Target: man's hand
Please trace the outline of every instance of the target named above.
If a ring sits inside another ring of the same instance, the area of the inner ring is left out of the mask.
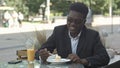
[[[88,65],[88,61],[85,59],[81,59],[75,54],[69,54],[68,57],[70,59],[72,59],[70,60],[76,63],[80,63],[86,65]]]
[[[45,49],[41,49],[39,52],[39,56],[40,55],[42,61],[45,62],[47,61],[45,60],[49,57],[49,53],[46,48]]]
[[[69,54],[68,57],[70,59],[72,59],[70,60],[76,63],[79,63],[77,62],[81,59],[75,54]]]

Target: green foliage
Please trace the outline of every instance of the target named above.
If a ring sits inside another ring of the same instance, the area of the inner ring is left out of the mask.
[[[70,5],[72,3],[76,1],[82,2],[84,3],[91,8],[94,14],[101,14],[105,15],[109,14],[109,6],[110,0],[51,0],[49,1],[53,4],[50,6],[50,9],[53,14],[54,15],[58,15],[56,14],[61,15],[67,15],[68,9],[68,8]],[[48,0],[3,0],[6,2],[7,6],[9,6],[14,7],[16,11],[20,11],[24,13],[25,16],[30,15],[37,14],[39,12],[40,6],[42,3],[45,3],[46,6],[46,1]],[[113,14],[116,15],[120,14],[120,0],[112,0],[113,2],[112,1]],[[59,13],[61,14],[58,14]]]
[[[29,15],[28,14],[28,8],[25,4],[27,3],[26,0],[5,0],[5,1],[7,5],[8,6],[15,7],[13,8],[17,11],[21,11],[24,15],[25,16]]]
[[[62,12],[64,16],[65,15],[67,14],[69,5],[73,2],[70,1],[62,0],[51,0],[52,6],[51,5],[51,10],[53,10],[53,12]]]
[[[29,8],[30,13],[38,13],[40,11],[38,11],[40,7],[40,5],[46,0],[27,0],[26,6]]]
[[[107,0],[84,0],[83,2],[89,6],[89,8],[91,8],[94,14],[103,14],[104,12],[105,9],[106,11],[106,6],[108,9],[107,5],[108,7],[107,3],[108,5]]]
[[[113,5],[113,14],[116,15],[120,15],[120,0],[114,0]]]
[[[85,1],[82,0],[82,2],[83,2],[89,6],[90,6],[94,14],[99,14],[108,15],[109,13],[110,0],[83,0]],[[113,15],[117,15],[120,14],[119,9],[120,11],[120,0],[111,0],[112,2],[112,10],[113,8],[112,12],[113,10]]]

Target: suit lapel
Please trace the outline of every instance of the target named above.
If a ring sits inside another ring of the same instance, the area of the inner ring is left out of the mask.
[[[64,35],[65,39],[65,41],[66,47],[65,45],[67,52],[67,53],[71,54],[72,53],[71,46],[71,42],[70,38],[68,34],[68,30],[65,31],[65,37]]]
[[[86,28],[85,25],[80,36],[78,44],[76,53],[79,54],[77,53],[81,53],[80,52],[84,46],[85,44],[85,38],[86,40],[85,36]],[[68,30],[65,30],[64,36],[65,40],[64,40],[66,51],[67,49],[67,53],[71,54],[72,52],[71,46],[71,42],[70,38],[68,34]]]
[[[86,28],[83,28],[82,32],[80,36],[78,44],[76,54],[77,52],[77,54],[81,52],[81,51],[84,46],[86,37],[85,39],[85,34],[86,30],[85,32]]]

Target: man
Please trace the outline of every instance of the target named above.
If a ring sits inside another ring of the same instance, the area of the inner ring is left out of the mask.
[[[102,44],[100,40],[100,38],[98,32],[95,31],[90,29],[87,29],[84,24],[85,24],[86,18],[88,11],[88,10],[87,6],[82,3],[77,2],[77,3],[72,4],[69,9],[69,13],[67,19],[67,25],[64,25],[55,27],[53,33],[48,39],[36,53],[40,55],[42,60],[45,62],[48,57],[49,55],[50,57],[49,52],[53,53],[52,52],[56,47],[57,51],[58,55],[59,55],[63,58],[67,58],[71,59],[71,61],[76,63],[80,63],[84,65],[85,65],[86,68],[93,67],[91,68],[96,68],[102,66],[107,65],[109,61],[109,57],[106,51],[106,50]],[[38,56],[35,57],[38,59]]]

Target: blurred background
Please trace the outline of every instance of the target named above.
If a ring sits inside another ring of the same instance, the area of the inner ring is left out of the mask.
[[[111,52],[112,50],[112,54],[110,51],[110,55],[114,56],[117,55],[117,58],[120,53],[120,48],[119,44],[120,36],[120,0],[0,0],[0,54],[0,60],[3,61],[8,61],[12,59],[16,59],[17,58],[16,51],[19,50],[25,49],[25,41],[31,37],[35,37],[36,35],[35,31],[40,31],[44,30],[45,31],[46,39],[50,36],[54,27],[58,25],[66,24],[66,20],[68,12],[68,7],[69,7],[71,3],[77,2],[81,2],[85,3],[88,7],[89,11],[87,18],[86,25],[87,27],[98,31],[100,34],[101,39],[107,50],[109,47]],[[116,60],[120,59],[120,55],[119,58],[115,59]],[[114,39],[116,40],[113,40]]]
[[[63,17],[63,18],[67,16],[68,10],[69,5],[74,2],[82,2],[86,4],[88,6],[92,13],[92,15],[96,15],[108,17],[113,15],[115,16],[119,16],[120,14],[120,4],[119,6],[120,1],[118,0],[99,0],[101,1],[97,0],[0,0],[0,12],[2,13],[1,16],[5,10],[11,11],[15,10],[17,12],[22,12],[24,15],[24,21],[40,21],[40,23],[45,23],[54,22],[55,20],[55,18]]]

